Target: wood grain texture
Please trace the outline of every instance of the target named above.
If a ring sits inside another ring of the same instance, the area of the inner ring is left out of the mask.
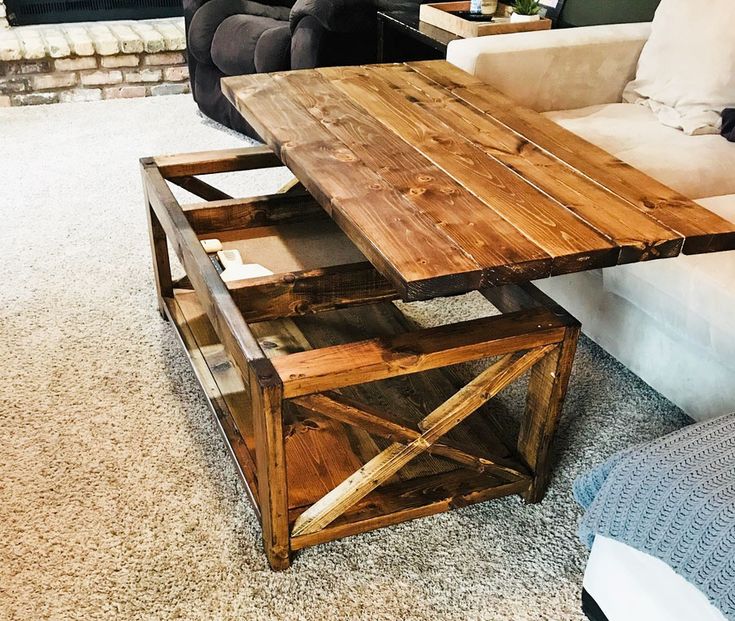
[[[227,200],[232,198],[230,195],[194,176],[184,176],[180,177],[169,177],[167,180],[186,190],[192,194],[207,201]]]
[[[372,530],[427,516],[509,495],[523,493],[527,488],[527,483],[520,481],[509,483],[485,474],[471,474],[461,471],[454,471],[439,475],[395,483],[378,488],[324,528],[313,533],[291,537],[291,549],[297,550],[347,536]],[[299,508],[291,512],[291,522],[295,521],[307,509]]]
[[[261,518],[258,494],[251,406],[248,386],[228,360],[226,351],[220,343],[193,292],[187,291],[176,291],[173,298],[166,299],[168,313],[181,341],[216,420],[218,428],[225,439],[228,451],[241,478],[248,498],[257,516]]]
[[[333,521],[353,505],[383,483],[410,461],[427,450],[438,440],[512,382],[549,351],[547,346],[525,354],[515,359],[512,354],[507,355],[482,372],[478,376],[418,423],[422,433],[406,444],[393,443],[307,510],[297,519],[292,530],[292,537],[309,534],[320,530]]]
[[[679,255],[735,248],[735,226],[531,110],[521,107],[488,85],[441,60],[406,64],[328,68],[223,79],[223,91],[354,243],[407,301],[454,294],[491,285],[518,283],[541,277]]]
[[[215,268],[203,249],[200,242],[154,161],[148,158],[141,160],[141,171],[149,203],[165,237],[164,244],[168,241],[185,269],[190,282],[196,291],[214,329],[241,374],[248,378],[253,364],[258,363],[262,378],[275,379],[277,375],[242,316]]]
[[[282,162],[271,149],[265,146],[256,146],[213,151],[195,152],[183,154],[158,156],[153,159],[161,175],[165,178],[199,175],[278,167],[283,166]]]
[[[153,272],[158,304],[159,312],[163,318],[166,318],[166,309],[165,298],[170,298],[173,294],[173,287],[167,241],[165,233],[152,207],[146,202],[146,211],[148,219],[148,227],[153,263]]]
[[[385,438],[394,442],[412,442],[420,437],[421,433],[409,427],[406,423],[401,424],[371,407],[342,396],[337,393],[323,393],[296,398],[290,402],[300,407],[350,425],[357,426],[371,434]],[[483,456],[472,454],[451,444],[437,442],[426,450],[431,453],[451,460],[480,472],[487,472],[511,482],[527,479],[527,474]]]
[[[438,85],[449,91],[457,98],[468,103],[482,113],[495,119],[540,147],[552,153],[567,164],[619,196],[665,226],[679,233],[685,238],[684,252],[692,254],[732,249],[735,245],[735,224],[706,209],[662,183],[534,111],[519,105],[505,95],[474,77],[448,63],[427,61],[408,64],[411,68],[434,81]]]
[[[551,473],[550,451],[560,419],[571,373],[580,330],[579,326],[572,326],[567,329],[564,340],[550,353],[535,366],[531,373],[529,384],[525,417],[522,423],[517,445],[519,452],[534,473],[534,479],[531,487],[525,494],[526,500],[531,503],[540,501],[545,493]]]
[[[285,569],[290,566],[290,554],[288,514],[288,497],[282,411],[282,386],[278,382],[263,378],[254,365],[249,375],[253,423],[256,447],[257,477],[265,552],[272,568],[276,570]]]
[[[356,245],[383,275],[391,279],[407,300],[432,297],[438,289],[448,293],[457,293],[475,288],[480,284],[481,270],[476,261],[442,231],[435,221],[417,209],[395,188],[388,183],[372,168],[361,161],[357,154],[314,119],[298,101],[282,95],[281,87],[274,75],[242,76],[223,81],[223,88],[239,108],[255,121],[254,127]]]
[[[214,200],[203,203],[188,204],[182,207],[194,231],[199,235],[207,235],[211,233],[298,222],[328,218],[327,214],[315,200],[304,192],[296,192],[292,194],[259,196],[237,199]]]
[[[378,66],[361,69],[364,75],[355,75],[358,70],[350,70],[351,77],[335,81],[336,85],[378,118],[390,130],[397,133],[404,140],[416,145],[438,168],[448,173],[484,203],[520,230],[553,258],[552,273],[575,271],[616,263],[620,251],[618,246],[537,189],[496,159],[489,157],[462,134],[445,125],[415,105],[411,97],[383,78],[394,79],[401,85],[401,76],[394,76],[396,69]]]
[[[473,145],[576,215],[599,233],[608,237],[621,249],[620,264],[679,255],[684,240],[681,235],[660,223],[618,196],[488,115],[482,113],[465,102],[457,99],[432,81],[406,66],[403,71],[376,66],[374,71],[424,113],[428,124],[432,119],[461,136]]]
[[[352,306],[396,299],[398,295],[394,287],[367,262],[340,265],[310,270],[230,282],[226,285],[247,322],[258,322],[284,317],[292,317]]]
[[[297,353],[272,361],[284,385],[284,397],[289,398],[427,370],[560,342],[565,333],[566,319],[552,316],[544,308],[503,316],[495,316],[401,334],[391,338],[366,340],[321,349],[317,351]]]
[[[348,145],[363,162],[378,172],[383,179],[394,187],[419,210],[432,218],[445,234],[469,253],[483,270],[483,282],[498,284],[516,281],[519,271],[537,279],[549,275],[551,267],[551,257],[490,208],[486,207],[482,218],[477,217],[477,199],[462,185],[436,166],[418,150],[384,127],[374,115],[343,96],[336,86],[337,82],[329,79],[349,70],[335,68],[327,72],[312,71],[308,82],[304,80],[302,74],[277,76],[283,92],[297,100],[338,139]]]

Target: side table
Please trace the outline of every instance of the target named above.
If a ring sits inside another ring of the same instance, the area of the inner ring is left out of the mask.
[[[378,24],[377,35],[377,62],[395,62],[411,60],[432,60],[445,58],[449,42],[462,38],[457,35],[425,23],[420,22],[418,8],[407,10],[380,11],[377,15]]]

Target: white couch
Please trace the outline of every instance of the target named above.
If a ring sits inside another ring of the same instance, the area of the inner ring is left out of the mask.
[[[494,36],[451,42],[446,59],[501,90],[521,104],[534,109],[728,219],[735,221],[735,145],[717,135],[689,136],[660,124],[651,111],[643,106],[621,103],[624,86],[635,76],[638,57],[650,33],[650,23],[603,26]],[[731,412],[735,407],[735,251],[662,260],[549,279],[535,283],[580,319],[586,334],[691,416],[700,420]]]

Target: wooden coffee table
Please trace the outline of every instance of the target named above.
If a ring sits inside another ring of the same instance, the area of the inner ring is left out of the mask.
[[[262,524],[266,554],[273,569],[287,568],[293,551],[325,541],[508,494],[521,494],[529,503],[541,500],[549,480],[551,447],[568,382],[579,329],[576,321],[528,282],[540,278],[619,264],[735,248],[735,226],[442,61],[400,65],[325,69],[224,79],[223,91],[268,144],[264,147],[143,159],[142,164],[160,309],[175,325],[222,430]],[[479,291],[504,314],[417,330],[390,300],[413,301]],[[275,195],[235,200],[197,176],[285,165],[299,180]],[[274,271],[275,275],[224,283],[199,242],[210,237]],[[528,373],[528,399],[516,427],[502,425],[513,418],[493,396]],[[456,365],[486,359],[491,363],[467,384]],[[182,206],[172,193],[170,183],[184,187],[203,200]],[[186,270],[186,277],[172,282],[167,241]]]

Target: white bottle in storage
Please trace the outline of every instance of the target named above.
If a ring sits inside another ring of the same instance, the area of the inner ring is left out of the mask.
[[[482,0],[471,0],[470,7],[470,12],[473,13],[481,13],[482,9]]]

